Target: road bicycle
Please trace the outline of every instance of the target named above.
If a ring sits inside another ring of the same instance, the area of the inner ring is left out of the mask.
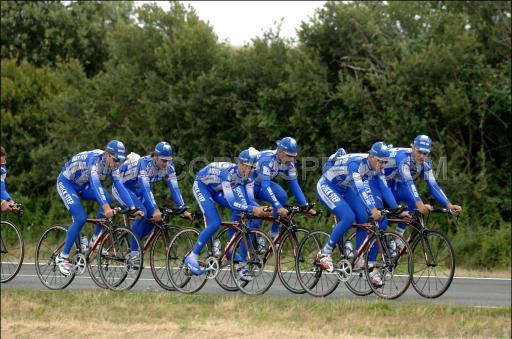
[[[332,252],[333,263],[335,268],[333,272],[323,270],[317,258],[317,254],[328,241],[330,235],[323,231],[312,231],[301,242],[296,259],[297,274],[300,285],[311,295],[318,297],[325,297],[332,293],[342,281],[348,289],[358,295],[366,295],[373,292],[381,298],[394,299],[402,295],[407,289],[410,284],[413,268],[413,264],[410,246],[405,242],[402,257],[394,256],[389,244],[393,241],[404,241],[402,237],[396,233],[382,231],[379,226],[379,222],[370,218],[367,224],[354,224],[352,228],[361,229],[367,232],[366,237],[353,256],[346,252],[344,239],[338,242]],[[397,216],[403,211],[403,207],[395,210],[381,209],[382,216]],[[378,286],[371,283],[370,275],[374,270],[381,277],[383,284]],[[369,253],[375,244],[378,248],[375,262],[369,262]]]
[[[245,294],[253,295],[262,294],[270,288],[277,274],[277,262],[276,247],[268,235],[258,229],[252,229],[247,226],[248,222],[254,218],[244,211],[239,221],[221,223],[222,226],[232,230],[232,234],[228,239],[226,247],[217,255],[213,252],[211,240],[205,245],[198,261],[205,271],[203,275],[197,276],[193,274],[184,263],[184,258],[190,254],[194,245],[198,239],[199,231],[193,228],[186,228],[178,232],[171,242],[168,252],[167,269],[171,282],[178,291],[185,293],[194,293],[200,290],[208,280],[216,279],[219,285],[225,284],[224,276],[228,275],[238,290]],[[252,278],[249,282],[238,275],[240,269],[247,269]]]
[[[305,290],[300,286],[296,277],[295,258],[299,243],[309,231],[304,228],[297,227],[293,220],[296,215],[300,213],[307,213],[315,204],[305,206],[285,206],[288,212],[288,217],[280,217],[276,219],[280,224],[279,234],[272,240],[277,250],[278,276],[283,285],[287,289],[293,293],[300,294],[305,293]],[[215,279],[222,288],[228,291],[238,291],[238,287],[231,273],[230,264],[230,260],[226,258],[219,263],[220,269]],[[229,242],[230,228],[226,227],[219,232],[209,244],[214,256],[221,257],[221,246],[225,245]],[[273,221],[273,218],[261,218],[262,220]]]
[[[50,227],[43,233],[37,243],[35,257],[36,272],[42,284],[48,288],[54,290],[66,288],[73,281],[75,277],[84,274],[86,268],[94,283],[100,287],[115,290],[129,289],[134,286],[141,274],[143,258],[141,253],[140,258],[130,258],[130,241],[136,241],[137,248],[141,248],[140,241],[130,229],[116,225],[110,217],[103,219],[86,219],[87,224],[102,225],[102,230],[89,249],[82,248],[80,241],[82,237],[78,236],[74,243],[70,253],[70,258],[72,258],[73,266],[69,275],[65,275],[60,272],[56,259],[64,247],[67,231],[67,226],[58,224]],[[115,208],[116,214],[133,214],[138,210]]]
[[[145,255],[149,251],[150,268],[153,276],[158,285],[164,289],[170,291],[174,291],[175,289],[169,279],[166,269],[167,250],[168,250],[171,240],[182,227],[175,225],[169,225],[168,222],[172,216],[180,216],[187,208],[177,209],[173,209],[165,207],[158,207],[162,214],[162,219],[158,222],[153,219],[148,219],[145,221],[154,225],[153,231],[152,231],[144,242],[143,249]],[[125,226],[129,228],[129,220],[132,219],[125,215]]]

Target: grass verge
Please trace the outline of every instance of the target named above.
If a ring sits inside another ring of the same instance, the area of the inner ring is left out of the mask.
[[[40,338],[65,336],[81,338],[93,336],[98,338],[127,337],[176,338],[262,338],[279,337],[302,338],[335,337],[387,337],[391,336],[408,337],[509,337],[511,332],[511,307],[495,308],[461,307],[427,303],[398,303],[379,300],[375,301],[358,300],[336,301],[319,299],[309,300],[265,297],[185,295],[169,293],[133,292],[114,293],[107,291],[90,290],[80,291],[44,291],[3,289],[1,295],[1,338],[35,337]]]

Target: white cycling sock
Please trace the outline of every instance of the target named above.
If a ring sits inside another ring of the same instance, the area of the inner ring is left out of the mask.
[[[329,256],[332,252],[332,247],[328,246],[330,245],[325,245],[325,246],[321,251],[322,254],[329,254]]]

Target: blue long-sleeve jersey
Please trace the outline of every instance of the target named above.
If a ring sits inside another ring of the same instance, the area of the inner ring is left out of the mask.
[[[328,167],[324,167],[323,178],[334,185],[338,186],[343,189],[350,188],[355,189],[361,199],[365,204],[368,210],[375,208],[375,202],[369,184],[369,180],[376,180],[381,190],[384,199],[391,208],[396,208],[397,204],[393,195],[387,184],[383,171],[378,172],[371,169],[368,159],[368,154],[347,154],[337,158],[333,164]]]
[[[120,174],[118,169],[111,168],[107,168],[103,150],[93,150],[79,153],[71,158],[62,168],[61,173],[65,178],[80,189],[89,184],[93,191],[97,202],[101,205],[107,204],[108,202],[100,182],[108,176],[111,177],[114,185],[120,195],[120,197],[127,206],[134,206],[133,202],[130,196],[120,180]]]
[[[256,171],[257,176],[255,182],[256,184],[261,185],[261,191],[267,201],[268,201],[272,204],[274,208],[278,209],[282,207],[275,194],[270,187],[270,181],[277,177],[278,175],[282,175],[289,183],[292,192],[300,205],[306,205],[307,202],[305,197],[298,182],[297,175],[297,171],[294,163],[293,162],[287,165],[279,161],[277,154],[277,150],[268,150],[260,152],[257,164]]]
[[[158,206],[152,193],[151,189],[151,185],[155,182],[161,181],[165,178],[168,187],[170,192],[171,196],[178,208],[183,208],[185,205],[177,180],[175,168],[173,162],[169,160],[167,167],[161,170],[150,156],[145,156],[131,161],[127,161],[120,166],[119,170],[123,184],[129,189],[140,192],[146,201],[150,202],[150,203],[155,210]]]
[[[254,183],[256,176],[255,172],[250,178],[243,179],[236,164],[225,162],[215,162],[208,165],[199,171],[196,179],[206,185],[211,192],[217,193],[223,190],[224,196],[232,210],[252,212],[253,208],[258,205],[254,197]],[[245,191],[245,195],[247,198],[247,203],[244,203],[242,199],[240,199],[239,195],[233,192],[238,189],[241,189]]]
[[[425,180],[430,191],[439,202],[445,206],[449,204],[449,200],[441,188],[437,183],[434,176],[432,165],[429,159],[426,159],[422,165],[413,161],[411,148],[392,148],[390,151],[389,161],[384,171],[390,186],[394,185],[396,183],[401,183],[405,184],[410,195],[413,196],[416,202],[421,201],[421,199],[414,183],[415,179],[423,174],[424,180]]]
[[[1,166],[1,181],[0,186],[1,200],[11,201],[11,198],[7,191],[5,181],[6,176],[7,172],[7,169],[5,164],[4,164],[2,165]]]

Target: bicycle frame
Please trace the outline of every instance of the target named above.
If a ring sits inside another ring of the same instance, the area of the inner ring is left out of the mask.
[[[105,219],[86,219],[86,223],[97,225],[101,225],[102,227],[100,233],[87,253],[85,254],[87,262],[90,260],[91,256],[96,250],[101,242],[105,237],[109,235],[112,237],[112,232],[113,228],[111,223]],[[81,247],[78,239],[74,241],[77,245],[78,250],[79,248],[79,253],[82,253]]]
[[[372,237],[375,236],[378,247],[383,249],[381,252],[382,258],[388,265],[389,263],[390,254],[386,253],[387,259],[384,255],[384,250],[388,252],[389,249],[384,247],[381,241],[380,235],[382,231],[380,229],[378,223],[374,222],[371,222],[363,224],[352,224],[352,228],[360,229],[365,231],[368,233],[362,244],[356,249],[355,258],[353,262],[354,266],[360,260],[362,255],[366,250]],[[345,252],[343,248],[344,246],[344,239],[342,238],[338,244],[340,252],[344,254]],[[337,218],[334,214],[333,217],[336,225],[338,221]],[[398,264],[398,260],[394,263],[394,264]],[[397,219],[397,221],[402,221],[401,219]]]
[[[408,226],[412,226],[413,230],[407,239],[407,243],[412,246],[417,237],[420,236],[420,240],[423,248],[426,249],[424,254],[425,258],[425,262],[430,266],[436,263],[432,261],[436,259],[432,251],[430,244],[424,235],[430,231],[425,225],[423,215],[417,211],[413,215],[413,219],[409,220],[399,219],[388,219],[388,223],[402,224]],[[402,256],[405,250],[403,247],[399,253],[398,259]]]

